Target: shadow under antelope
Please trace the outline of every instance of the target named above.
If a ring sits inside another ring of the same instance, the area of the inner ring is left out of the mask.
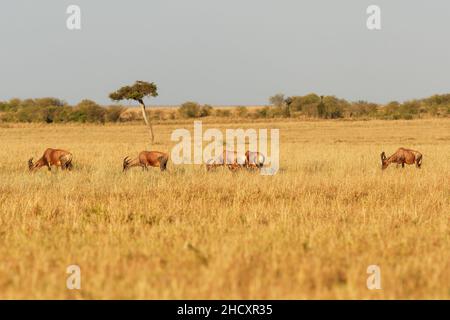
[[[423,155],[419,151],[403,148],[399,148],[394,154],[387,158],[384,151],[381,154],[382,170],[386,169],[390,164],[394,163],[400,165],[404,168],[405,164],[411,165],[415,164],[417,168],[421,168]]]

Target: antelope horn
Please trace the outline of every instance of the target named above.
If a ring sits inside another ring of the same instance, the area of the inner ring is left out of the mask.
[[[124,158],[123,163],[123,171],[124,171],[126,170],[128,166],[130,161],[128,156]]]

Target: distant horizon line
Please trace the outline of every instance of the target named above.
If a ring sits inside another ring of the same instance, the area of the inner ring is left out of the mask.
[[[156,104],[151,103],[151,101],[147,100],[146,106],[150,107],[169,108],[175,108],[180,106],[184,103],[193,102],[203,105],[209,105],[213,107],[225,108],[229,108],[242,106],[249,107],[260,107],[271,106],[272,104],[268,102],[266,103],[255,103],[247,104],[243,103],[227,104],[202,103],[193,99],[178,103]],[[101,106],[109,106],[118,105],[131,108],[140,107],[140,105],[130,101],[128,106],[126,100],[122,103],[114,103],[114,100],[109,103],[100,103],[91,98],[84,98],[80,99],[75,103],[71,103],[64,99],[53,96],[41,96],[37,97],[27,98],[12,97],[6,100],[0,99],[0,103],[10,101],[16,99],[23,101],[30,99],[35,99],[54,98],[66,103],[70,106],[74,106],[84,100],[90,100]],[[351,103],[363,101],[369,103],[373,103],[382,106],[386,105],[392,102],[397,102],[402,103],[410,101],[421,100],[436,96],[450,95],[450,92],[444,92],[440,93],[434,93],[427,96],[397,100],[391,100],[384,102],[371,101],[363,99],[357,99],[351,100],[337,95],[331,94],[332,95],[323,94],[323,96],[332,96],[339,99],[343,99]],[[321,95],[314,92],[302,94],[290,95],[285,94],[284,93],[285,98],[292,97],[299,97],[306,96],[310,94],[315,94],[321,97]],[[271,95],[284,94],[280,92]],[[267,100],[271,97],[270,95]]]

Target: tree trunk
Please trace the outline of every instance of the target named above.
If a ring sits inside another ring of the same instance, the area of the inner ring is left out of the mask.
[[[148,120],[146,112],[146,107],[143,101],[139,101],[141,105],[141,109],[143,116],[144,120],[146,124],[149,129],[149,132],[151,136],[151,141],[153,145],[154,142],[154,135],[153,128],[151,123],[152,122]]]

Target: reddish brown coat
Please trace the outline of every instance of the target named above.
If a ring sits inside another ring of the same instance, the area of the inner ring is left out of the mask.
[[[247,168],[262,168],[264,164],[265,160],[265,156],[261,153],[259,152],[247,151],[245,154],[246,159],[246,163],[245,164]]]
[[[217,157],[218,158],[213,159],[209,159],[206,164],[206,168],[208,171],[214,168],[221,166],[227,166],[230,170],[234,171],[245,166],[246,162],[246,159],[244,155],[237,154],[239,153],[235,151],[233,151],[223,150],[222,154]]]
[[[167,153],[156,151],[143,151],[139,153],[138,158],[132,159],[126,157],[123,162],[123,171],[125,171],[132,167],[140,166],[144,170],[148,170],[148,166],[155,167],[160,167],[161,171],[165,171],[169,157]]]
[[[50,172],[52,166],[60,167],[63,170],[67,169],[70,170],[72,169],[72,161],[73,157],[71,153],[65,150],[48,148],[45,151],[42,157],[33,164],[33,158],[28,159],[28,166],[30,171],[36,170],[44,166],[48,166],[47,167]]]
[[[387,158],[384,152],[381,153],[382,169],[386,169],[390,164],[394,163],[398,165],[402,165],[403,168],[405,164],[411,165],[415,164],[417,168],[421,167],[423,155],[419,151],[403,148],[399,148],[394,154]]]

